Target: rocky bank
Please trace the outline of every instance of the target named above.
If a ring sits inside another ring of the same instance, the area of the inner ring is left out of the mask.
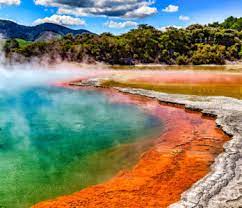
[[[188,109],[202,112],[202,113],[216,117],[216,124],[226,133],[232,136],[232,140],[224,145],[224,152],[217,157],[215,162],[212,166],[212,171],[205,177],[193,185],[191,189],[182,194],[181,200],[177,203],[170,206],[172,208],[191,208],[200,207],[223,208],[238,208],[242,207],[242,101],[236,99],[224,97],[205,97],[181,95],[174,95],[139,89],[129,89],[117,88],[120,92],[135,94],[157,99],[162,102],[183,105]]]

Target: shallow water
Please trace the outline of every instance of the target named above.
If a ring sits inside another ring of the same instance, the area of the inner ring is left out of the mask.
[[[230,71],[218,66],[213,68],[215,70],[210,69],[213,67],[198,67],[200,68],[192,67],[178,67],[174,66],[169,69],[162,68],[154,70],[154,69],[147,68],[147,70],[117,70],[113,72],[112,76],[107,76],[109,81],[104,82],[104,85],[109,86],[116,86],[125,87],[140,88],[168,93],[173,94],[185,94],[189,95],[210,96],[224,96],[237,98],[242,99],[242,71],[234,70]]]
[[[210,167],[214,160],[223,150],[224,143],[230,139],[224,134],[222,130],[217,127],[214,119],[202,116],[201,113],[184,110],[184,108],[172,105],[161,104],[157,100],[136,95],[123,94],[119,93],[114,90],[99,89],[100,92],[107,94],[113,103],[124,103],[135,104],[144,110],[161,119],[164,127],[161,135],[155,139],[148,151],[144,151],[135,165],[128,171],[123,171],[119,174],[106,182],[83,190],[73,195],[61,197],[55,200],[45,201],[35,205],[34,208],[65,207],[119,207],[125,204],[125,207],[167,207],[171,204],[177,202],[180,198],[182,193],[190,188],[196,182],[205,176],[211,170]],[[134,154],[133,147],[129,145],[131,150],[126,153],[127,157]],[[111,161],[116,151],[111,151],[108,155]],[[139,144],[146,143],[139,140]],[[116,152],[123,151],[120,148]],[[126,149],[128,145],[122,146]]]
[[[112,102],[107,95],[96,91],[78,90],[50,87],[31,87],[14,91],[1,92],[0,97],[0,180],[0,208],[24,208],[42,200],[53,198],[60,195],[69,194],[88,186],[102,182],[116,174],[120,170],[132,166],[138,159],[141,153],[145,151],[151,144],[152,138],[157,138],[161,133],[163,129],[161,120],[155,117],[133,104]]]

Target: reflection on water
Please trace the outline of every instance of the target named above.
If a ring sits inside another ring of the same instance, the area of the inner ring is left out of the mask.
[[[128,167],[134,163],[142,152],[150,145],[147,138],[153,138],[158,136],[162,130],[161,120],[149,115],[134,105],[128,104],[111,103],[105,95],[94,91],[77,91],[68,89],[54,88],[39,88],[35,87],[16,91],[1,92],[0,107],[0,171],[0,176],[1,180],[0,189],[0,207],[9,208],[25,208],[39,201],[74,192],[89,185],[98,183],[107,179],[117,173],[120,169]]]
[[[116,65],[111,67],[112,69],[125,70],[130,70],[128,69],[137,70],[168,70],[166,71],[173,70],[184,71],[188,70],[195,71],[209,71],[228,72],[233,72],[237,73],[238,72],[242,72],[242,65],[196,65],[180,65],[182,66],[174,65],[145,65],[127,66],[122,66]]]
[[[193,95],[206,96],[223,96],[232,97],[240,99],[242,99],[242,85],[238,84],[239,85],[229,84],[224,85],[202,84],[167,84],[169,83],[163,84],[155,84],[144,82],[136,82],[128,81],[124,82],[114,81],[106,81],[105,83],[104,81],[104,86],[112,86],[123,87],[140,88],[149,90],[153,90],[166,93],[177,94]]]
[[[104,82],[104,85],[109,86],[131,87],[148,89],[168,93],[208,96],[225,96],[237,98],[242,99],[242,66],[196,66],[161,66],[151,67],[139,66],[141,67],[130,68],[126,68],[122,70],[115,70],[110,78],[109,76],[109,81]]]

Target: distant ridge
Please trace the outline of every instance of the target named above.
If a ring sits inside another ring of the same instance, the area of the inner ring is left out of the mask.
[[[44,34],[50,33],[51,34],[55,34],[55,36],[62,36],[67,34],[70,33],[74,35],[86,33],[91,33],[90,31],[82,29],[78,30],[74,30],[63,26],[51,23],[46,23],[34,26],[28,26],[20,25],[14,22],[7,20],[0,20],[0,33],[5,37],[3,38],[9,39],[18,38],[23,39],[27,41],[34,41],[38,39]]]

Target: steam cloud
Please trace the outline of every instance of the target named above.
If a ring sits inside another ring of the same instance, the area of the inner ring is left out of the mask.
[[[24,87],[28,87],[45,85],[50,84],[57,82],[62,82],[85,77],[98,74],[101,69],[106,68],[102,65],[98,64],[94,66],[88,65],[83,64],[78,66],[76,65],[62,62],[58,64],[52,65],[48,65],[48,60],[46,57],[46,63],[44,63],[42,59],[41,62],[38,60],[33,60],[25,64],[21,64],[17,62],[13,62],[9,63],[6,59],[2,49],[3,49],[4,42],[0,35],[0,43],[1,41],[0,48],[0,91],[13,90],[20,89]]]

